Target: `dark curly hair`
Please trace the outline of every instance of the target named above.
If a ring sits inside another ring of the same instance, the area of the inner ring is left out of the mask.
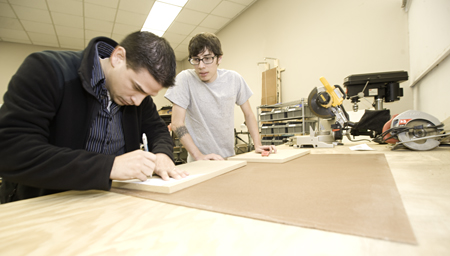
[[[167,40],[150,32],[142,31],[138,31],[128,35],[119,45],[126,49],[126,58],[127,66],[135,71],[137,71],[143,68],[147,69],[157,82],[161,84],[162,86],[167,88],[174,85],[176,73],[176,60],[174,52],[172,48]]]
[[[223,55],[223,54],[220,41],[216,35],[212,33],[204,32],[196,35],[190,40],[188,50],[189,48],[189,58],[194,57],[202,53],[206,50],[210,51],[211,52],[215,55],[219,57]]]

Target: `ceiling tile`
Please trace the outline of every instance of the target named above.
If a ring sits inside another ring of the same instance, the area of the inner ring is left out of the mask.
[[[186,45],[181,45],[181,43],[178,47],[177,46],[175,50],[174,48],[175,51],[180,52],[186,54],[188,54],[188,46]]]
[[[192,36],[189,36],[185,38],[180,44],[180,45],[184,45],[188,46],[190,41],[192,38]],[[187,47],[186,48],[187,50]]]
[[[112,35],[112,39],[119,43],[124,39],[125,39],[125,38],[129,33],[125,35],[119,34],[114,34]]]
[[[84,13],[85,17],[93,18],[99,20],[114,22],[115,20],[117,9],[103,6],[96,5],[88,3],[85,3],[84,8]]]
[[[186,9],[182,9],[182,10],[178,15],[175,20],[175,21],[189,24],[196,25],[200,24],[206,17],[208,14],[192,10]]]
[[[183,41],[186,37],[187,36],[183,35],[175,34],[167,32],[162,36],[165,38],[170,42],[172,47],[176,46]]]
[[[80,49],[85,47],[93,37],[102,36],[110,37],[119,42],[131,32],[140,31],[155,0],[0,0],[0,40],[14,42],[62,47],[66,49]],[[188,44],[193,35],[203,32],[215,33],[228,24],[230,20],[240,14],[249,5],[253,4],[257,0],[188,0],[187,4],[178,15],[164,36],[175,49],[177,60],[182,60],[186,58]],[[43,34],[47,34],[47,39]]]
[[[33,32],[43,34],[51,35],[55,35],[55,33],[54,28],[52,24],[29,21],[23,20],[22,22],[23,28],[24,26],[25,31],[29,32]]]
[[[200,27],[196,27],[191,33],[191,36],[195,36],[196,34],[204,32],[215,33],[217,32],[217,29],[208,28],[202,27],[198,26]]]
[[[16,30],[10,29],[0,28],[0,37],[5,38],[23,40],[29,40],[27,33],[23,30]]]
[[[227,1],[223,1],[210,13],[212,14],[228,18],[232,18],[241,12],[245,7],[246,6],[242,5]]]
[[[89,30],[85,30],[85,40],[89,41],[88,42],[93,38],[101,36],[107,37],[111,37],[111,33],[107,33],[103,31],[97,31]]]
[[[162,2],[177,6],[182,7],[190,0],[159,0],[157,1]]]
[[[59,42],[61,47],[64,48],[80,50],[84,49],[84,39],[80,38],[68,37],[62,36],[58,36]]]
[[[200,25],[203,27],[206,27],[215,29],[219,29],[221,28],[230,21],[230,19],[212,15],[208,15],[205,19]]]
[[[118,8],[118,6],[119,0],[84,0],[85,3],[90,3],[103,6],[114,8]]]
[[[79,28],[70,27],[58,25],[55,25],[56,32],[59,38],[60,37],[65,37],[78,38],[83,39],[84,37],[84,30]]]
[[[196,10],[202,12],[209,13],[222,1],[220,0],[189,0],[185,6],[187,9]]]
[[[188,58],[188,54],[184,54],[179,52],[175,52],[176,56],[176,60],[178,61],[182,61],[187,58]]]
[[[244,5],[249,6],[247,5],[253,4],[251,3],[258,1],[256,0],[227,0],[229,1]]]
[[[113,30],[113,34],[127,35],[131,33],[136,31],[140,31],[141,27],[137,26],[133,26],[124,24],[115,23]]]
[[[24,6],[34,8],[45,10],[47,10],[47,5],[45,0],[14,0],[9,2],[12,3],[10,4]]]
[[[16,16],[9,4],[1,3],[0,4],[0,17],[3,17],[16,18]]]
[[[15,5],[11,5],[19,19],[34,21],[45,23],[51,23],[50,13],[46,10],[35,9],[27,7]]]
[[[12,38],[2,37],[2,41],[17,43],[28,44],[32,44],[30,40],[28,38],[26,39],[20,39]]]
[[[119,9],[122,10],[136,13],[148,15],[155,1],[151,0],[121,0],[119,5]]]
[[[193,30],[197,26],[184,23],[177,22],[173,22],[170,26],[167,32],[172,33],[183,35],[189,35]]]
[[[89,18],[85,18],[85,29],[90,30],[98,31],[102,31],[105,33],[109,33],[111,36],[112,32],[113,24],[112,22],[105,21]]]
[[[127,11],[122,10],[118,10],[116,21],[118,23],[125,24],[129,25],[142,27],[147,17],[147,15],[135,13]]]
[[[14,18],[0,17],[0,28],[11,29],[19,30],[23,30],[23,28],[19,20]]]
[[[60,48],[60,47],[57,41],[55,42],[47,42],[35,41],[37,42],[32,42],[32,44],[37,45],[49,47],[49,46],[51,47]]]
[[[58,43],[56,35],[42,34],[43,33],[28,32],[28,34],[33,44],[46,45],[59,47]]]
[[[83,17],[79,16],[72,15],[55,12],[51,12],[51,15],[53,19],[54,24],[69,27],[79,28],[83,29],[84,27],[84,21]]]
[[[57,0],[47,0],[47,2],[49,6],[50,11],[58,12],[63,13],[82,16],[83,14],[83,3],[78,1],[64,0],[65,1]]]

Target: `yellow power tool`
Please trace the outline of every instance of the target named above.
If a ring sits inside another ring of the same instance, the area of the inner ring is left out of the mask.
[[[344,91],[339,85],[331,86],[325,78],[321,76],[320,80],[324,86],[322,87],[317,87],[312,90],[308,98],[309,107],[312,112],[317,116],[321,118],[331,118],[335,117],[337,122],[342,129],[348,121],[347,114],[343,108],[342,104],[346,96]]]

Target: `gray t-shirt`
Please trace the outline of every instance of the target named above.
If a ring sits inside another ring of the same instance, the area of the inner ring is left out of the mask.
[[[205,83],[199,79],[194,69],[181,71],[177,76],[175,85],[167,90],[165,97],[170,101],[186,110],[186,115],[185,124],[195,144],[203,154],[215,153],[225,158],[235,155],[234,146],[234,108],[235,104],[240,105],[244,104],[253,94],[251,90],[242,77],[235,71],[220,69],[216,70],[218,74],[216,80],[211,83]]]

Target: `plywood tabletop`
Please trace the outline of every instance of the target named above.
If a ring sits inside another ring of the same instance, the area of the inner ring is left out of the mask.
[[[416,151],[404,150],[390,151],[384,145],[369,145],[376,150],[372,152],[358,152],[349,150],[348,145],[331,149],[310,150],[312,154],[337,153],[369,154],[376,153],[384,153],[390,167],[419,245],[412,245],[298,227],[228,215],[169,204],[103,191],[72,191],[0,205],[0,238],[2,242],[0,249],[0,255],[210,255],[383,255],[450,255],[450,185],[450,148],[440,148],[430,151]]]

